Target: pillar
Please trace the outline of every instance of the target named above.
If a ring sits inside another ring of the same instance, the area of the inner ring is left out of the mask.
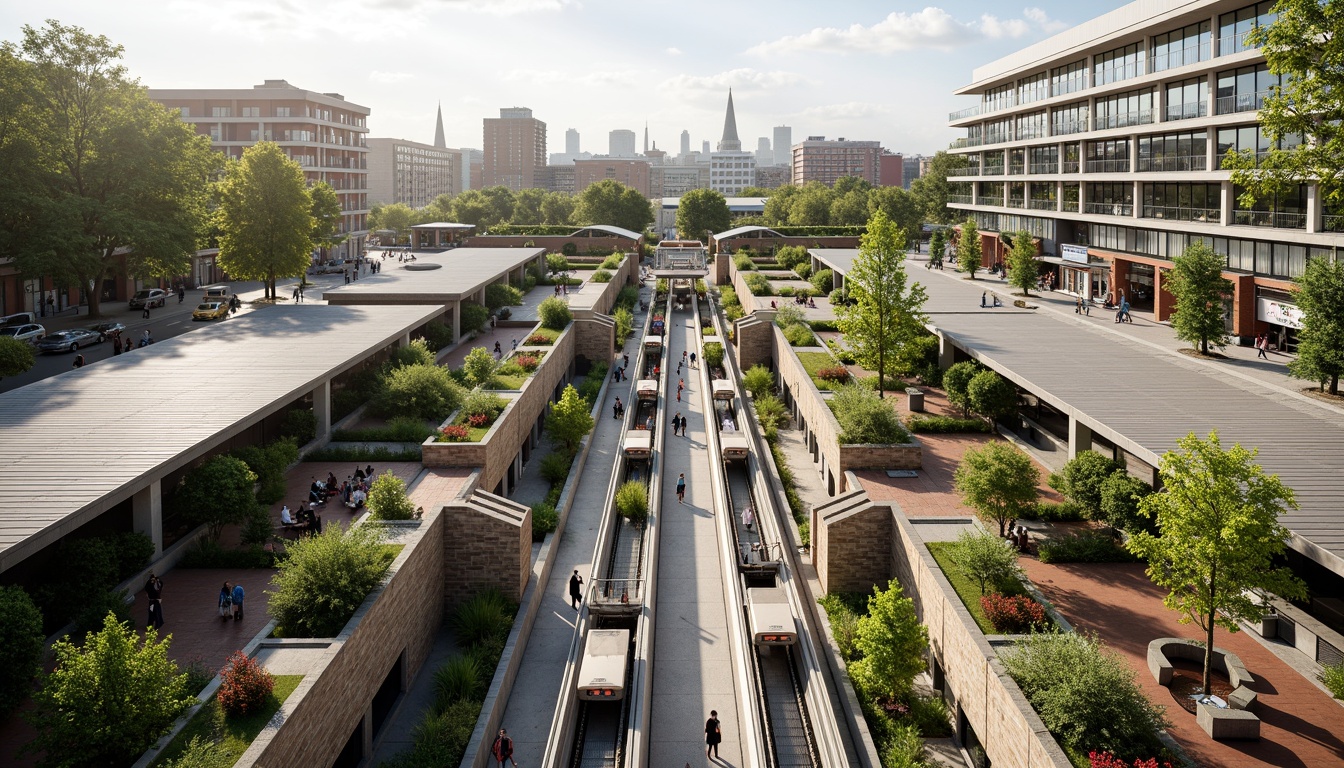
[[[328,377],[312,391],[313,412],[315,417],[316,431],[316,439],[322,441],[330,435],[331,429],[331,381]]]
[[[1229,180],[1222,183],[1220,200],[1221,214],[1221,224],[1227,226],[1233,224],[1233,213],[1235,201],[1234,197],[1233,186]]]
[[[400,346],[403,348],[408,347],[411,343],[411,336],[409,332],[407,332],[401,337],[400,342]]]
[[[452,302],[449,306],[450,311],[452,315],[452,337],[455,342],[460,339],[461,333],[461,323],[460,312],[461,300]]]
[[[1306,223],[1306,233],[1314,233],[1318,232],[1321,221],[1321,203],[1319,189],[1319,185],[1310,183],[1307,188]]]
[[[1092,430],[1087,426],[1083,424],[1074,416],[1069,416],[1069,459],[1077,457],[1081,453],[1092,449]]]
[[[163,551],[162,496],[160,480],[155,480],[147,486],[136,492],[132,498],[133,516],[133,526],[135,531],[149,536],[154,543],[154,558],[161,556]]]
[[[946,370],[952,366],[955,362],[955,346],[944,334],[938,334],[939,344],[939,359],[938,363],[941,370]]]

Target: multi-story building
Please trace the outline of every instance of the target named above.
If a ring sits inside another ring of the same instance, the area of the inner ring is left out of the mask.
[[[902,167],[902,187],[909,190],[913,182],[923,176],[931,159],[918,155],[904,156]]]
[[[575,128],[566,129],[565,138],[565,153],[569,155],[577,155],[581,152],[580,145],[580,134]]]
[[[691,190],[710,187],[710,165],[706,163],[688,163],[690,164],[657,165],[650,167],[650,196],[655,198],[664,197],[677,198]]]
[[[756,167],[755,172],[755,186],[762,189],[774,189],[791,184],[792,170],[787,166],[768,166],[766,167]]]
[[[791,167],[792,161],[792,129],[788,126],[775,126],[773,130],[773,139],[774,157],[772,165],[776,166]]]
[[[900,187],[905,187],[904,180],[904,157],[898,153],[883,152],[879,157],[879,177],[881,186]]]
[[[368,138],[368,196],[371,203],[403,203],[414,208],[423,208],[441,194],[454,195],[461,191],[462,151],[402,139],[380,138]]]
[[[537,187],[550,192],[558,192],[568,194],[575,194],[576,170],[574,163],[556,165],[552,164],[537,170]]]
[[[574,193],[579,193],[596,182],[609,179],[617,181],[636,190],[643,196],[648,197],[650,193],[650,165],[646,160],[606,157],[596,157],[588,160],[579,160],[574,163]]]
[[[282,80],[268,80],[250,89],[149,89],[149,97],[176,111],[201,134],[210,136],[214,149],[237,159],[245,149],[260,141],[272,141],[303,168],[308,183],[326,182],[335,190],[343,212],[339,230],[347,239],[329,252],[332,257],[339,258],[361,254],[367,234],[366,219],[368,209],[366,133],[370,109],[347,101],[339,93],[318,93],[298,88]],[[197,278],[213,270],[212,265],[197,264]]]
[[[470,148],[462,148],[462,184],[461,189],[481,189],[483,180],[483,170],[484,156],[482,150]]]
[[[482,177],[482,187],[501,185],[515,191],[537,186],[536,171],[546,166],[547,154],[546,124],[532,116],[530,108],[500,108],[500,118],[485,118],[483,131],[484,139]]]
[[[636,156],[636,132],[626,129],[616,129],[609,132],[609,156],[620,158],[632,158]]]
[[[1234,285],[1226,307],[1229,332],[1244,338],[1267,332],[1285,349],[1293,350],[1300,314],[1291,302],[1291,280],[1302,274],[1308,258],[1327,256],[1344,243],[1344,210],[1326,209],[1314,183],[1305,183],[1246,209],[1221,160],[1229,152],[1272,148],[1258,122],[1258,111],[1278,81],[1248,38],[1249,31],[1273,22],[1272,2],[1249,4],[1241,0],[1142,0],[1125,6],[974,71],[972,83],[956,92],[977,97],[979,104],[950,115],[950,124],[967,132],[954,148],[970,160],[951,203],[975,219],[992,247],[987,259],[998,257],[995,233],[1026,230],[1041,240],[1044,258],[1058,273],[1058,288],[1092,298],[1128,299],[1135,308],[1152,309],[1160,322],[1171,315],[1174,301],[1162,287],[1173,258],[1200,239],[1226,258],[1225,275]]]
[[[717,150],[710,154],[710,188],[727,196],[737,195],[746,188],[755,186],[756,157],[753,152],[743,150],[737,131],[732,95],[730,90],[728,97],[723,135],[717,146]]]
[[[879,141],[852,141],[842,138],[835,140],[826,140],[824,136],[809,136],[806,140],[792,146],[792,183],[799,186],[816,180],[829,186],[842,177],[852,176],[861,178],[875,186],[879,184],[879,158],[883,151]]]

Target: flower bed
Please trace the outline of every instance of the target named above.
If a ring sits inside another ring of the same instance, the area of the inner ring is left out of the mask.
[[[261,708],[245,716],[227,716],[215,696],[206,702],[181,731],[150,765],[161,766],[182,756],[194,738],[214,746],[215,753],[221,755],[220,765],[232,765],[237,761],[302,680],[302,675],[275,675],[273,689]]]
[[[992,594],[980,597],[982,611],[996,630],[1004,634],[1017,634],[1037,629],[1044,629],[1049,626],[1044,607],[1033,599],[1024,595],[1010,596],[999,594]]]
[[[844,382],[848,377],[848,371],[842,367],[837,366],[835,359],[827,353],[821,352],[795,352],[801,364],[819,390],[826,391],[833,389],[834,384]],[[844,377],[838,381],[822,378],[821,373],[825,369],[830,375],[838,375],[831,372],[837,367],[844,372]]]
[[[560,332],[550,329],[540,327],[527,337],[523,343],[530,346],[549,346],[553,344]]]
[[[988,616],[982,603],[980,591],[977,585],[956,566],[951,557],[951,550],[956,546],[956,542],[928,542],[926,546],[959,597],[981,630],[988,635],[1001,633]],[[1019,580],[1013,579],[1001,585],[997,597],[1013,597],[1025,595],[1026,589]]]

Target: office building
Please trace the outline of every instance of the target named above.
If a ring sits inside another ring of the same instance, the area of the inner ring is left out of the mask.
[[[632,158],[636,156],[636,135],[634,131],[623,129],[616,129],[609,132],[609,157]]]
[[[742,190],[755,185],[755,175],[756,159],[754,153],[743,150],[737,131],[732,94],[730,89],[728,97],[723,133],[715,152],[710,154],[710,188],[727,196],[738,195]]]
[[[774,157],[772,165],[779,166],[792,167],[792,131],[790,126],[776,126],[773,130],[773,139]]]
[[[787,166],[768,166],[762,167],[758,166],[755,170],[755,186],[764,189],[774,189],[791,184],[792,169]]]
[[[454,195],[461,191],[462,151],[438,147],[408,140],[387,138],[368,138],[368,198],[371,203],[403,203],[413,208],[423,208],[442,194]]]
[[[579,132],[575,129],[571,128],[566,130],[565,139],[565,153],[572,156],[577,155],[581,152],[580,145],[580,137]]]
[[[690,135],[688,130],[683,130],[680,137],[680,156],[684,157],[690,155]]]
[[[650,164],[645,160],[639,159],[604,157],[597,157],[587,160],[579,160],[574,163],[574,192],[579,193],[596,182],[609,179],[614,180],[633,188],[643,196],[648,197],[650,193]]]
[[[758,137],[758,145],[755,154],[756,164],[758,168],[773,165],[773,151],[771,148],[769,137]]]
[[[924,171],[927,167],[927,162],[932,158],[925,158],[919,155],[904,156],[902,167],[902,186],[908,190],[913,182],[922,177]]]
[[[650,167],[650,197],[669,197],[678,198],[690,190],[710,188],[710,163],[689,163],[691,164],[655,165]]]
[[[841,177],[852,176],[861,178],[875,186],[879,184],[879,158],[883,150],[878,141],[852,141],[842,138],[827,141],[824,136],[809,136],[806,140],[792,147],[792,183],[799,186],[816,180],[829,186]]]
[[[550,192],[558,192],[572,195],[575,191],[575,181],[576,169],[574,163],[564,164],[553,164],[537,170],[537,187]]]
[[[1170,318],[1174,301],[1164,287],[1173,259],[1192,242],[1202,239],[1227,260],[1224,275],[1234,287],[1226,302],[1228,331],[1244,339],[1266,332],[1282,350],[1293,351],[1302,314],[1292,302],[1292,280],[1302,274],[1309,257],[1329,258],[1344,242],[1344,210],[1324,206],[1316,184],[1308,182],[1246,208],[1220,160],[1228,152],[1269,149],[1257,112],[1278,82],[1247,35],[1273,21],[1272,3],[1248,4],[1234,0],[1147,0],[1130,4],[974,71],[971,83],[956,92],[976,98],[977,105],[950,115],[950,125],[966,132],[954,149],[968,159],[951,206],[974,218],[993,246],[985,259],[998,257],[996,233],[1025,230],[1041,240],[1041,250],[1062,291],[1101,300],[1127,298],[1136,309],[1152,309],[1158,322]]]
[[[482,180],[483,187],[501,185],[515,191],[537,186],[536,171],[546,166],[546,124],[532,116],[532,110],[528,108],[500,108],[500,118],[484,118],[484,134]]]
[[[901,154],[885,152],[879,156],[879,178],[881,186],[906,187],[904,183],[904,160]]]
[[[463,178],[461,189],[481,189],[483,181],[483,171],[484,155],[482,150],[470,148],[462,148],[461,170]]]

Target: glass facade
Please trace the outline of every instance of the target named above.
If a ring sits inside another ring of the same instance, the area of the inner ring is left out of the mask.
[[[1153,109],[1153,100],[1154,94],[1152,88],[1121,93],[1097,100],[1095,104],[1095,117],[1094,130],[1101,130],[1149,124],[1154,122]]]
[[[1197,183],[1173,182],[1147,184],[1143,185],[1143,202],[1142,217],[1196,222],[1219,223],[1221,216],[1221,183]]]
[[[1166,84],[1164,88],[1165,96],[1164,120],[1171,121],[1203,117],[1208,114],[1208,99],[1209,87],[1207,78],[1202,77]]]
[[[1085,60],[1080,60],[1072,63],[1051,69],[1050,78],[1051,96],[1058,96],[1081,91],[1087,87],[1087,76],[1088,68]]]
[[[1212,59],[1212,39],[1210,22],[1206,21],[1152,37],[1149,72],[1158,72]]]
[[[1263,107],[1264,100],[1280,82],[1280,78],[1270,72],[1264,64],[1219,72],[1217,76],[1216,113],[1220,115],[1254,111]]]
[[[1129,45],[1112,50],[1094,57],[1092,82],[1095,86],[1134,78],[1146,73],[1144,47],[1140,42]]]
[[[1130,157],[1130,139],[1115,139],[1087,143],[1086,171],[1090,173],[1104,172],[1109,173],[1118,173],[1129,172],[1131,168]]]
[[[1278,17],[1272,10],[1275,3],[1271,0],[1268,0],[1219,16],[1219,55],[1227,55],[1254,48],[1247,39],[1252,30],[1269,24]]]
[[[1207,169],[1207,135],[1205,131],[1192,132],[1140,137],[1138,141],[1138,170],[1142,172],[1147,171],[1202,171]]]

